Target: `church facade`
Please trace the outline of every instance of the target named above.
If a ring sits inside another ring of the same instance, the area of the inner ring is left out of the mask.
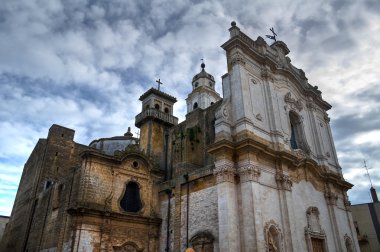
[[[188,95],[186,120],[179,123],[172,111],[176,98],[153,87],[140,96],[141,112],[136,117],[135,124],[140,130],[140,136],[136,139],[129,130],[122,136],[94,140],[87,146],[73,142],[74,130],[56,125],[51,126],[47,139],[40,139],[25,166],[10,219],[0,246],[0,251],[184,251],[191,246],[196,252],[229,251],[277,251],[360,251],[349,207],[347,192],[353,185],[344,180],[335,149],[327,112],[331,107],[322,97],[318,87],[310,85],[303,71],[293,66],[287,56],[289,50],[284,42],[278,41],[269,46],[260,36],[255,41],[245,34],[232,21],[229,40],[222,45],[227,57],[227,73],[222,76],[223,99],[215,90],[215,81],[202,62],[201,71],[192,78],[192,92]]]

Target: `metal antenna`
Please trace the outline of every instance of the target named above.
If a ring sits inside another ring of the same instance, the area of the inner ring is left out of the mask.
[[[366,164],[366,160],[364,160],[364,167],[366,170],[366,176],[368,176],[370,183],[371,187],[373,187],[369,172],[369,170]]]

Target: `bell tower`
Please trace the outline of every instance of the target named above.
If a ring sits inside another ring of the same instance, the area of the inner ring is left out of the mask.
[[[186,100],[187,104],[187,114],[198,108],[205,109],[221,99],[220,95],[215,91],[215,81],[213,76],[205,71],[205,65],[203,62],[201,65],[201,72],[197,74],[193,77],[192,84],[192,92],[188,96]]]
[[[173,109],[174,103],[178,101],[176,98],[159,90],[159,89],[152,88],[139,97],[139,99],[142,103],[142,112],[135,117],[135,123],[136,127],[140,128],[140,148],[145,151],[147,155],[154,157],[162,170],[166,170],[169,144],[168,145],[169,137],[168,129],[178,124],[178,118],[173,115]]]

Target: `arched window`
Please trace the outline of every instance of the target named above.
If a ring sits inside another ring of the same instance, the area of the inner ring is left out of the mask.
[[[193,110],[194,109],[198,108],[198,103],[196,101],[193,106]]]
[[[145,109],[149,109],[150,107],[148,103],[145,107]]]
[[[155,104],[155,109],[159,110],[160,108],[159,104]]]
[[[128,242],[120,246],[113,246],[114,251],[117,252],[142,252],[143,250],[144,249],[140,249],[134,242]]]
[[[133,182],[129,182],[126,186],[125,192],[123,197],[120,202],[120,205],[123,210],[127,212],[131,212],[136,213],[140,211],[142,207],[142,204],[140,196],[140,189],[137,183]]]
[[[210,233],[206,232],[202,232],[197,234],[192,238],[191,237],[190,243],[195,251],[196,252],[213,252],[214,250],[213,242],[214,240],[213,236]]]
[[[293,111],[289,111],[290,127],[290,136],[291,134],[290,141],[290,147],[295,150],[295,149],[299,149],[303,150],[306,154],[310,154],[310,149],[306,141],[306,138],[304,132],[303,125],[301,119],[299,115]]]
[[[165,107],[164,111],[165,113],[169,113],[169,108]]]

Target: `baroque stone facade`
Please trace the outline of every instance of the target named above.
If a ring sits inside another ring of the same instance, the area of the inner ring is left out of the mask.
[[[11,217],[1,244],[1,251],[183,251],[192,246],[196,252],[222,251],[226,252],[245,251],[359,251],[351,214],[348,208],[347,191],[353,186],[344,180],[334,146],[327,112],[331,107],[322,97],[317,87],[310,85],[303,71],[293,66],[288,56],[289,50],[284,42],[278,41],[269,46],[260,36],[255,41],[243,33],[233,21],[230,30],[230,39],[221,46],[227,54],[227,73],[222,76],[223,98],[215,91],[215,80],[202,63],[200,72],[192,80],[192,90],[187,99],[187,117],[181,124],[173,114],[175,97],[153,88],[144,93],[140,98],[142,106],[135,123],[140,130],[139,138],[134,137],[130,131],[120,136],[95,140],[88,146],[73,142],[74,131],[57,125],[52,126],[46,139],[40,139],[25,166]]]

